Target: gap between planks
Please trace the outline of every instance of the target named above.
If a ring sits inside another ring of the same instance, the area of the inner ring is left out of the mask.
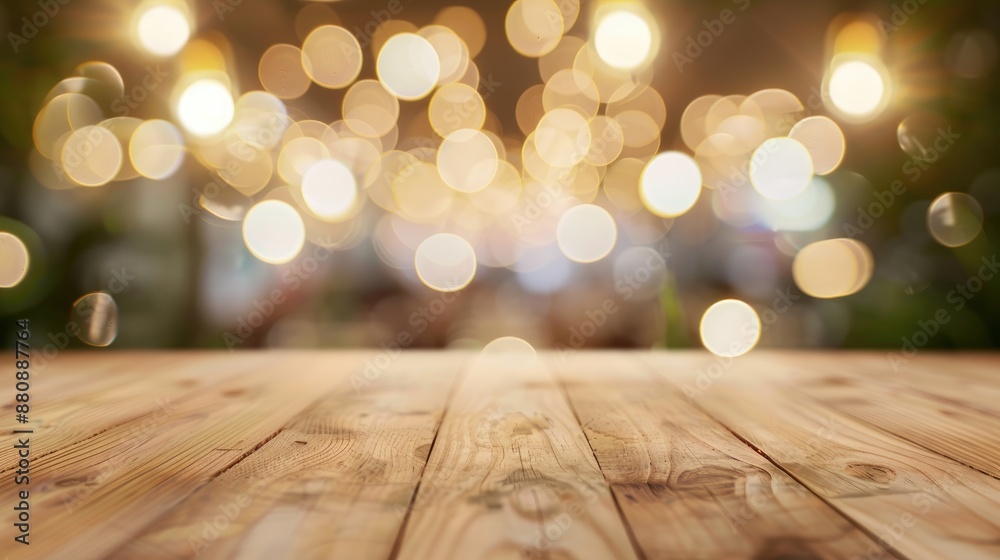
[[[428,453],[422,466],[412,495],[400,525],[389,556],[389,560],[396,560],[399,555],[403,537],[417,499],[426,469],[437,442],[441,427],[458,388],[462,383],[465,377],[467,362],[459,368],[449,389],[449,393],[441,413],[437,420]]]
[[[547,363],[555,373],[555,380],[561,391],[566,402],[576,419],[581,431],[586,438],[586,429],[576,406],[570,396],[566,384],[566,378],[555,363],[556,359],[550,356]],[[646,560],[646,555],[639,542],[631,525],[625,515],[617,493],[612,490],[611,494],[613,503],[625,529],[637,557],[641,560]],[[587,443],[601,472],[608,487],[613,488],[612,481],[608,479],[605,469],[589,437],[587,437]],[[558,356],[565,356],[561,352]]]
[[[643,356],[653,372],[678,388],[738,436],[766,452],[770,461],[801,481],[803,485],[898,551],[911,558],[997,558],[1000,546],[995,537],[1000,529],[995,519],[1000,518],[1000,486],[996,481],[941,453],[916,444],[817,400],[806,405],[778,381],[813,376],[815,367],[782,368],[779,356],[808,363],[809,354],[792,355],[764,352],[729,362],[707,387],[695,386],[695,370],[703,374],[718,360],[694,353]],[[689,372],[675,371],[677,363],[687,362]],[[865,400],[864,391],[856,397]]]
[[[873,550],[880,556],[889,556],[877,543],[836,510],[830,507],[717,420],[689,404],[676,388],[660,379],[632,353],[587,353],[559,370],[570,402],[578,409],[583,406],[589,415],[578,413],[597,460],[608,459],[601,469],[619,497],[621,512],[646,557],[713,558],[828,557],[859,557]],[[646,473],[634,473],[644,456],[648,464]]]
[[[534,355],[500,355],[479,356],[470,366],[443,419],[409,519],[402,536],[398,554],[400,560],[431,558],[638,558],[609,489],[582,430],[552,372]]]
[[[724,422],[698,403],[696,399],[688,398],[689,404],[717,423],[734,437],[797,483],[822,502],[834,512],[866,535],[876,543],[901,560],[907,560],[906,556],[880,538],[877,534],[818,493],[803,480],[787,469],[779,462],[774,459],[764,450],[745,438]],[[658,370],[647,362],[642,362],[646,370],[657,382],[670,384],[676,391],[676,386],[663,378],[664,373]]]
[[[961,401],[941,397],[925,390],[930,379],[918,377],[920,364],[907,364],[905,372],[910,383],[904,386],[899,379],[886,380],[870,355],[850,361],[835,372],[820,362],[815,371],[805,371],[793,361],[786,358],[793,375],[779,381],[805,397],[836,410],[880,430],[963,464],[986,476],[1000,480],[1000,434],[1000,417],[969,402],[977,396],[973,395]],[[864,391],[865,399],[856,398],[859,391]],[[937,385],[947,381],[939,378]],[[863,376],[856,368],[868,374]]]
[[[32,510],[38,512],[38,520],[32,525],[32,534],[42,536],[31,550],[47,558],[91,558],[104,557],[196,489],[243,453],[233,453],[251,448],[274,431],[266,429],[272,423],[280,427],[282,419],[297,413],[296,397],[309,387],[321,386],[331,382],[311,372],[276,380],[265,370],[238,376],[195,392],[176,402],[167,418],[146,430],[125,424],[109,428],[89,439],[86,446],[63,448],[50,454],[48,459],[32,469]],[[255,355],[261,367],[305,365],[303,359],[277,353]],[[266,395],[266,406],[256,400]],[[218,447],[237,447],[219,452]],[[348,361],[356,359],[345,355],[341,360]],[[6,552],[8,545],[2,544],[0,552]],[[87,519],[87,523],[76,522],[72,519]],[[202,363],[200,356],[190,364]]]
[[[311,407],[290,418],[276,437],[187,497],[110,557],[116,559],[176,558],[198,553],[199,558],[310,558],[341,557],[360,559],[388,558],[406,510],[399,511],[400,498],[410,505],[418,477],[427,462],[429,444],[440,422],[441,412],[458,371],[459,357],[408,352],[379,373],[378,377],[356,386],[346,375]],[[192,551],[191,537],[201,538],[202,525],[219,513],[216,506],[241,502],[241,508],[227,527]]]

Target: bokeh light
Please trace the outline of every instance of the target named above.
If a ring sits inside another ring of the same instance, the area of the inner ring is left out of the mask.
[[[508,368],[514,368],[518,371],[523,371],[527,368],[533,368],[544,367],[542,360],[538,355],[534,347],[528,342],[521,338],[513,336],[505,336],[493,340],[486,344],[476,358],[476,367],[481,367],[493,368],[499,373]]]
[[[709,111],[722,96],[716,95],[706,95],[695,99],[688,104],[681,116],[680,130],[682,139],[689,149],[694,150],[706,139],[709,134],[706,124],[706,119]]]
[[[592,43],[588,43],[580,49],[574,61],[573,68],[589,76],[597,86],[602,103],[614,103],[629,99],[649,87],[653,77],[653,65],[648,65],[643,68],[629,70],[612,67],[601,60]]]
[[[282,264],[290,261],[296,257],[303,247],[306,235],[303,219],[291,204],[278,200],[265,200],[254,205],[247,213],[243,222],[243,239],[250,252],[261,261],[271,264]]]
[[[686,213],[695,205],[701,192],[702,178],[701,171],[693,158],[680,152],[665,152],[652,159],[643,170],[639,187],[642,202],[649,211],[661,217],[675,217]]]
[[[749,305],[744,302],[733,299],[716,302],[704,312],[700,324],[700,334],[702,342],[706,349],[718,356],[725,357],[737,357],[745,354],[754,348],[758,342],[761,334],[761,321],[755,310]]]
[[[442,143],[437,155],[438,168],[442,179],[451,187],[457,191],[468,193],[479,191],[487,187],[493,180],[496,175],[499,163],[498,155],[495,144],[482,132],[472,129],[460,129],[448,135]]]
[[[185,148],[182,136],[176,127],[168,121],[155,119],[144,122],[133,132],[129,148],[130,158],[138,173],[145,177],[158,180],[167,178],[175,173],[180,167],[184,158]]]
[[[470,203],[483,212],[499,215],[511,210],[517,203],[522,191],[522,182],[520,174],[515,166],[507,161],[499,160],[496,175],[491,183],[484,189],[468,194]]]
[[[773,138],[762,143],[752,156],[749,169],[749,176],[754,187],[763,197],[775,200],[785,200],[798,196],[807,188],[814,175],[813,161],[809,151],[799,142],[790,138]]]
[[[368,138],[382,137],[391,133],[397,125],[400,112],[399,100],[380,83],[376,80],[362,80],[353,84],[345,94],[342,107],[344,122],[353,133]]]
[[[109,129],[99,126],[88,126],[75,130],[64,143],[61,162],[68,177],[80,185],[92,187],[106,184],[115,178],[122,167],[124,152],[117,138]]]
[[[295,99],[304,95],[311,85],[311,79],[304,69],[302,63],[303,52],[296,46],[287,44],[276,44],[267,49],[261,57],[258,68],[258,76],[263,87],[269,92],[282,99]]]
[[[613,118],[603,115],[598,115],[589,121],[588,125],[591,133],[591,145],[586,156],[587,162],[595,166],[606,166],[618,159],[624,147],[624,134],[620,124]]]
[[[224,84],[214,79],[200,79],[192,83],[184,89],[178,101],[177,112],[178,118],[185,129],[197,136],[210,136],[218,133],[225,129],[232,121],[235,111],[235,105],[232,94]]]
[[[568,168],[582,161],[590,150],[592,139],[590,129],[586,119],[579,113],[569,108],[561,107],[548,112],[541,119],[534,134],[534,146],[542,160],[550,166],[561,168]]]
[[[787,135],[792,126],[805,116],[805,108],[801,100],[791,92],[778,88],[769,88],[752,93],[740,102],[739,108],[740,114],[748,115],[764,119],[766,128],[765,132],[768,137]]]
[[[420,223],[429,223],[437,221],[451,208],[456,191],[446,183],[434,164],[418,160],[413,156],[409,158],[404,157],[397,163],[399,171],[395,176],[391,184],[392,197],[399,214],[409,220]]]
[[[128,152],[133,135],[138,128],[145,121],[134,117],[122,116],[124,117],[113,117],[101,122],[98,126],[108,129],[114,136],[122,150],[122,164],[117,174],[112,181],[127,181],[139,177],[139,174],[132,163]]]
[[[882,30],[875,13],[817,12],[823,19],[750,53],[733,49],[726,15],[631,0],[558,0],[510,0],[503,4],[375,10],[367,15],[328,0],[295,6],[263,5],[198,30],[206,14],[188,0],[141,0],[126,12],[127,53],[111,39],[100,49],[111,63],[51,53],[69,71],[35,93],[38,103],[29,141],[8,133],[15,151],[22,144],[30,176],[13,175],[15,212],[49,203],[53,210],[28,216],[50,248],[15,226],[1,224],[0,257],[6,267],[0,285],[22,286],[7,294],[35,306],[46,285],[24,276],[29,258],[36,274],[61,273],[45,257],[79,245],[52,224],[93,225],[102,234],[79,239],[114,238],[147,225],[178,243],[203,242],[206,300],[224,308],[214,285],[236,265],[250,268],[232,292],[247,295],[302,264],[315,247],[338,252],[335,290],[356,290],[364,340],[392,325],[383,308],[418,297],[420,285],[451,292],[478,282],[473,299],[429,331],[425,343],[474,347],[509,331],[544,346],[562,341],[559,331],[581,307],[628,286],[622,321],[643,321],[636,329],[612,328],[592,344],[690,344],[698,318],[675,310],[703,309],[724,297],[748,298],[771,328],[767,299],[791,282],[812,298],[845,298],[864,290],[874,274],[874,255],[858,238],[878,244],[880,282],[858,297],[842,302],[805,301],[775,327],[780,343],[852,341],[866,326],[855,309],[899,286],[912,296],[948,277],[945,266],[971,263],[976,251],[988,250],[990,218],[998,214],[995,174],[965,186],[983,171],[978,152],[994,130],[980,98],[994,79],[998,54],[996,34],[982,22],[968,21],[923,34],[931,6],[904,29]],[[702,322],[704,343],[719,355],[736,355],[752,348],[763,329],[749,305],[728,299],[717,305],[742,326],[726,335],[710,308]],[[175,206],[200,226],[189,236],[170,236],[158,219]],[[309,343],[321,341],[319,319],[292,312],[275,318],[275,332],[317,323]],[[817,55],[822,74],[786,64],[790,44]],[[96,26],[80,24],[51,30],[97,43]],[[283,15],[295,25],[281,33],[264,33],[259,25]],[[521,306],[542,317],[538,330],[511,330],[524,325]],[[665,64],[655,64],[666,28],[675,32]],[[111,248],[102,247],[73,262],[82,272]],[[225,245],[238,223],[251,260],[242,248]],[[501,306],[496,327],[483,328],[480,314]],[[782,70],[753,74],[751,57]],[[959,135],[973,142],[941,158]],[[277,271],[256,263],[287,264],[302,255],[301,261]],[[820,322],[830,314],[840,323],[835,329]],[[843,169],[846,160],[872,180]],[[527,292],[530,304],[507,305]],[[933,245],[965,248],[952,254]],[[87,219],[70,219],[77,206]]]
[[[836,208],[836,200],[833,189],[830,184],[824,178],[816,177],[802,193],[792,198],[784,200],[775,200],[763,198],[758,199],[758,214],[761,220],[775,231],[815,231],[827,224],[833,215]]]
[[[426,238],[417,248],[414,261],[417,275],[422,283],[429,288],[441,292],[453,292],[461,290],[470,284],[476,275],[477,261],[474,249],[463,237],[449,233],[439,233]]]
[[[544,110],[550,111],[563,107],[572,109],[589,119],[597,115],[600,104],[599,93],[596,85],[589,76],[577,70],[570,68],[556,72],[545,84],[542,95],[542,103]]]
[[[302,47],[302,66],[307,75],[320,86],[330,89],[340,89],[346,87],[359,76],[362,66],[362,51],[357,38],[348,30],[336,25],[324,25],[314,29],[304,41]]]
[[[858,240],[842,238],[816,242],[805,247],[795,256],[792,267],[793,279],[800,290],[813,297],[825,299],[843,297],[855,294],[867,285],[874,271],[874,260],[869,248]]]
[[[556,235],[560,251],[570,260],[580,263],[591,263],[599,261],[609,255],[617,241],[617,227],[613,218],[606,210],[596,205],[582,204],[569,209],[560,218],[557,226]]]
[[[482,50],[486,43],[487,37],[486,25],[481,16],[472,8],[465,6],[451,6],[441,10],[434,19],[434,23],[452,29],[463,41],[467,47],[471,58],[475,58]]]
[[[823,116],[812,116],[798,122],[789,133],[789,138],[798,141],[807,149],[812,159],[816,175],[827,175],[839,167],[844,158],[846,150],[846,140],[839,126],[830,118]]]
[[[350,216],[357,204],[358,192],[353,172],[339,160],[325,159],[314,163],[305,173],[302,183],[302,195],[309,210],[322,219],[332,221],[338,221]]]
[[[835,60],[831,67],[826,90],[832,109],[845,119],[856,121],[864,121],[874,117],[888,104],[890,86],[887,72],[880,62],[872,58],[866,59],[847,58]]]
[[[462,40],[452,29],[439,25],[429,25],[418,30],[417,34],[427,40],[436,52],[439,63],[439,70],[436,84],[441,85],[456,82],[467,72],[470,62],[470,58],[468,48]]]
[[[645,165],[642,160],[635,158],[621,158],[609,165],[605,171],[603,183],[603,191],[608,200],[620,211],[629,216],[634,216],[643,209],[643,204],[640,191],[642,187],[642,176]]]
[[[118,333],[118,307],[112,296],[106,292],[94,292],[82,296],[73,303],[71,314],[71,320],[78,328],[77,337],[83,342],[91,346],[100,347],[106,347],[112,344]]]
[[[525,136],[530,135],[536,128],[539,122],[545,113],[543,98],[545,85],[541,84],[536,84],[526,89],[519,97],[515,109],[515,117],[519,128]]]
[[[575,59],[581,48],[585,46],[586,42],[584,39],[571,35],[564,35],[554,50],[541,57],[538,58],[538,62],[539,74],[543,82],[547,83],[553,75],[562,70],[573,69]]]
[[[403,100],[417,100],[427,96],[437,84],[441,68],[441,64],[437,52],[428,40],[416,34],[410,33],[401,33],[390,38],[383,46],[377,57],[377,76],[387,90]]]
[[[515,0],[508,10],[505,20],[505,29],[508,40],[515,51],[522,55],[530,57],[539,57],[549,53],[556,48],[565,30],[565,22],[558,5],[552,0]]]
[[[460,129],[481,129],[485,123],[486,115],[486,104],[475,88],[461,83],[453,83],[440,87],[432,96],[428,109],[428,116],[431,126],[438,135],[445,137]]]
[[[291,139],[284,146],[279,154],[277,164],[277,171],[280,177],[288,184],[298,186],[302,184],[303,178],[308,170],[318,162],[331,157],[329,147],[320,140],[311,136],[304,136]]]
[[[745,144],[731,134],[721,133],[713,133],[702,141],[695,150],[694,157],[701,171],[704,185],[709,188],[718,189],[723,192],[729,192],[748,184],[748,180],[745,170],[750,158],[750,152]]]
[[[508,336],[495,339],[485,345],[482,351],[482,355],[501,355],[507,358],[517,358],[519,357],[534,360],[537,355],[533,346],[526,341],[520,338],[512,336]]]
[[[65,137],[74,131],[85,126],[98,124],[103,118],[102,110],[93,99],[81,93],[67,92],[58,95],[51,99],[39,112],[35,119],[33,127],[33,138],[36,149],[48,159],[57,160],[61,157],[61,147]]]
[[[30,260],[28,249],[22,240],[13,234],[8,232],[0,231],[0,288],[11,288],[19,284],[27,274]]]
[[[863,17],[849,22],[836,32],[833,48],[834,54],[851,53],[859,53],[871,55],[876,55],[880,52],[882,45],[882,35],[876,26],[878,22],[865,20]]]
[[[651,57],[654,44],[650,22],[634,11],[625,9],[615,9],[603,14],[598,22],[594,37],[594,45],[601,60],[615,68],[630,70],[637,68],[648,62]]]
[[[927,219],[928,229],[934,239],[944,246],[954,248],[968,244],[978,236],[982,229],[983,221],[983,210],[978,201],[969,194],[950,192],[941,195],[933,201],[928,210]]]
[[[147,2],[144,7],[137,11],[136,27],[135,32],[141,47],[151,54],[162,57],[172,56],[180,51],[186,44],[191,34],[191,24],[187,11],[180,2]]]

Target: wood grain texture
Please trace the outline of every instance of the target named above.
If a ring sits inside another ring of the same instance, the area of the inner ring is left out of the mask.
[[[699,395],[695,401],[717,420],[757,448],[820,497],[860,525],[892,549],[909,558],[946,558],[983,559],[1000,557],[1000,482],[957,462],[850,417],[775,382],[774,360],[766,352],[733,362]],[[701,373],[675,372],[675,362],[664,355],[650,356],[647,361],[668,380],[681,386],[690,386]],[[696,372],[705,372],[713,358],[694,358]],[[874,549],[863,558],[880,558]]]
[[[782,355],[779,359],[787,365],[793,380],[801,377],[811,379],[817,378],[834,379],[849,377],[866,385],[875,384],[892,390],[921,394],[928,398],[985,412],[1000,417],[1000,375],[989,374],[989,369],[982,364],[984,358],[955,359],[944,365],[939,355],[922,355],[894,368],[887,368],[888,361],[883,355],[866,352],[839,352],[835,361],[824,359],[822,354],[816,353],[805,355]],[[995,363],[993,367],[1000,369],[1000,363]]]
[[[966,374],[970,369],[965,360],[956,361],[947,371],[929,368],[926,360],[918,356],[901,366],[871,353],[842,353],[836,362],[819,359],[808,360],[803,356],[783,356],[771,361],[786,364],[773,379],[786,383],[821,402],[881,429],[958,461],[1000,480],[1000,411],[1000,378],[992,379],[976,374]]]
[[[402,560],[450,558],[491,560],[537,558],[631,559],[637,556],[584,434],[551,373],[538,359],[513,355],[485,355],[472,363],[448,408],[407,523],[398,556]]]
[[[885,558],[893,557],[837,512],[683,398],[677,390],[654,378],[635,356],[620,352],[578,355],[554,362],[602,469],[646,558],[730,559],[799,558],[856,558],[876,549]]]
[[[1000,417],[962,406],[946,400],[910,391],[844,377],[832,377],[808,383],[801,382],[796,384],[797,389],[826,404],[883,430],[946,456],[1000,480]]]
[[[31,391],[45,398],[37,399],[39,404],[85,391],[92,391],[107,387],[111,387],[137,377],[137,365],[141,363],[143,368],[154,368],[183,359],[178,356],[167,353],[148,353],[128,351],[110,353],[104,352],[76,352],[66,351],[51,358],[39,360],[37,356],[31,358]],[[15,402],[12,394],[4,394],[0,411],[6,412],[14,410]],[[0,422],[10,422],[5,416]],[[215,355],[220,359],[224,356]]]
[[[331,392],[311,408],[291,420],[276,437],[179,504],[110,557],[120,559],[194,558],[293,558],[307,560],[316,558],[385,559],[389,556],[427,460],[429,450],[460,367],[467,360],[462,355],[426,354],[404,354],[372,379],[342,378]]]
[[[76,445],[52,453],[31,468],[31,489],[33,517],[31,555],[37,558],[81,560],[104,557],[199,487],[274,435],[286,422],[332,386],[332,376],[317,370],[321,360],[308,358],[308,354],[257,353],[257,370],[192,395],[148,422],[138,421],[122,423]],[[361,358],[344,355],[327,369],[354,368]],[[0,555],[15,555],[22,545],[8,538],[0,542]],[[14,496],[13,477],[0,479],[0,495]],[[159,387],[155,378],[150,380],[146,399],[155,402]],[[14,512],[4,507],[0,522],[10,528]]]
[[[0,558],[156,560],[165,558],[258,559],[591,559],[729,558],[970,559],[1000,558],[1000,478],[1000,358],[991,354],[942,355],[923,351],[895,370],[882,352],[756,352],[732,361],[698,352],[541,353],[541,360],[512,354],[455,353],[287,352],[62,353],[32,379],[31,547],[0,540]],[[0,447],[0,496],[6,497],[0,521],[11,528],[15,492],[12,447]],[[13,430],[11,401],[4,401],[2,429]]]
[[[260,361],[252,355],[230,356],[215,353],[201,356],[158,354],[159,358],[112,363],[106,372],[96,367],[72,367],[64,373],[60,372],[57,377],[66,382],[31,388],[32,405],[29,415],[31,422],[26,425],[16,423],[12,403],[2,418],[0,429],[7,433],[16,429],[29,428],[35,430],[32,448],[33,457],[38,459],[113,427],[130,421],[141,426],[143,422],[156,422],[155,417],[168,413],[175,402],[187,395],[206,390],[213,385],[258,367]],[[0,472],[10,471],[16,463],[17,450],[8,446],[0,448]],[[60,368],[65,364],[56,361],[55,366]],[[151,385],[156,387],[155,394],[151,392]]]

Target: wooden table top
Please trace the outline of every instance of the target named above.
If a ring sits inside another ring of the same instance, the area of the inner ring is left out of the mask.
[[[894,368],[883,353],[785,353],[758,351],[732,361],[697,352],[608,352],[544,353],[534,358],[454,352],[65,353],[31,377],[30,422],[16,423],[12,398],[3,403],[4,430],[30,429],[30,546],[15,543],[18,448],[2,446],[2,557],[85,560],[182,558],[297,559],[709,558],[1000,559],[1000,355],[923,353]]]

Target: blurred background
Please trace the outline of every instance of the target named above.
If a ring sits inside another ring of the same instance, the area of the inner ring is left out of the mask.
[[[508,2],[414,0],[309,2],[282,0],[125,1],[121,0],[8,0],[0,8],[4,44],[0,77],[2,152],[0,163],[0,282],[3,341],[11,340],[15,319],[30,318],[35,344],[54,348],[479,347],[500,336],[517,336],[538,347],[700,348],[699,326],[707,309],[720,300],[740,299],[760,317],[759,348],[994,348],[1000,339],[1000,280],[991,284],[1000,197],[1000,113],[997,66],[1000,5],[995,2],[718,0],[664,0],[620,3],[647,23],[650,54],[601,49],[595,38],[604,2],[557,1],[558,34],[550,37],[544,4],[523,0],[512,24]],[[732,156],[746,172],[763,136],[745,149],[742,124],[786,136],[801,118],[826,115],[837,128],[799,131],[807,148],[833,145],[833,162],[809,169],[808,189],[787,201],[751,187],[745,176],[731,185],[708,184]],[[494,143],[510,189],[492,183],[478,195],[459,188],[438,208],[440,177],[404,195],[394,168],[444,169],[442,137],[467,118]],[[582,93],[593,140],[603,125],[622,146],[564,164],[543,155],[537,172],[523,146],[560,100]],[[431,37],[439,55],[457,34],[463,46],[435,63],[456,70],[431,90],[411,94],[387,53],[384,70],[375,57],[396,33]],[[327,216],[302,196],[310,148],[346,164],[357,183],[357,200]],[[65,152],[88,122],[92,105],[78,96],[89,96],[104,119],[121,119],[103,135],[119,141],[110,172],[101,160],[73,173]],[[698,163],[705,185],[693,205],[658,202],[641,186],[662,167],[669,183],[689,160]],[[303,216],[306,242],[289,253],[275,223],[257,232],[247,213],[260,201],[285,201]],[[442,245],[426,265],[451,267],[442,285],[413,266],[421,242],[442,231],[457,234],[474,247],[474,279],[460,283],[464,245]],[[245,158],[234,157],[231,131],[253,123],[253,115],[280,116],[278,133]],[[199,105],[186,117],[184,100],[194,76],[216,76],[237,103]],[[837,101],[837,57],[866,64]],[[358,39],[361,87],[353,91],[350,40],[323,26],[337,26]],[[572,224],[561,216],[582,203],[607,212]],[[772,122],[769,107],[798,100],[792,120]],[[685,153],[677,167],[651,165],[658,153]],[[559,71],[592,79],[559,92]],[[605,214],[613,217],[613,248],[600,247]],[[546,173],[572,166],[573,176],[552,193],[553,176]],[[225,141],[212,140],[214,120],[227,111]],[[473,109],[435,115],[434,104],[449,102]],[[863,89],[870,68],[881,85],[874,94]],[[815,242],[852,237],[833,249]],[[840,130],[846,147],[841,161],[835,149]]]

